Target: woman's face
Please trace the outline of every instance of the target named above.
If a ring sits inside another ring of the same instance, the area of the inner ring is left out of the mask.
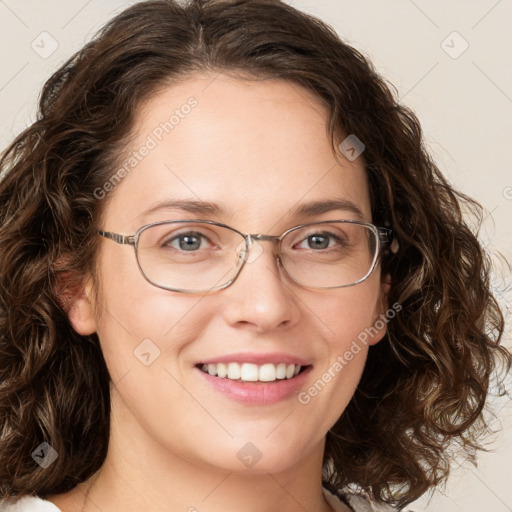
[[[217,292],[194,294],[167,291],[151,285],[139,272],[133,247],[102,238],[98,260],[99,294],[95,309],[83,300],[70,316],[75,328],[83,333],[97,331],[112,380],[113,433],[203,466],[214,466],[236,471],[277,471],[289,468],[314,451],[321,456],[325,435],[345,409],[360,379],[368,349],[360,336],[385,310],[379,266],[366,281],[351,287],[327,290],[305,289],[280,274],[270,241],[261,241],[233,285]],[[135,133],[120,161],[132,164],[129,172],[111,192],[100,229],[130,235],[142,226],[157,221],[200,218],[222,222],[246,233],[280,234],[295,225],[324,220],[351,219],[371,221],[368,186],[362,159],[335,161],[326,129],[328,112],[308,91],[282,80],[244,81],[221,75],[216,78],[198,76],[159,92],[146,103],[136,118]],[[307,371],[288,381],[242,383],[206,375],[199,367],[211,361],[262,364],[272,362],[307,364]],[[305,204],[343,201],[338,209],[297,214]],[[216,204],[220,211],[200,210],[196,202]],[[367,344],[376,343],[385,332],[381,329],[368,338]],[[189,203],[185,208],[155,205],[173,202]],[[89,280],[88,297],[94,297]]]

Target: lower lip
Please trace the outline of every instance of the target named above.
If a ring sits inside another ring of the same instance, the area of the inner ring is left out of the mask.
[[[268,405],[273,404],[297,395],[299,390],[303,386],[308,374],[313,366],[309,366],[295,377],[289,379],[285,379],[268,382],[253,382],[237,381],[226,378],[221,378],[208,374],[197,368],[195,368],[211,386],[222,393],[229,398],[242,403],[258,405]]]

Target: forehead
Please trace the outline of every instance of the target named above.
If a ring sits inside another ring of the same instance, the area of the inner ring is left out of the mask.
[[[327,130],[329,111],[311,92],[296,84],[281,79],[251,80],[236,79],[222,74],[213,76],[198,75],[160,90],[142,105],[135,117],[132,136],[119,160],[125,172],[121,181],[112,192],[106,215],[119,228],[121,211],[124,224],[120,227],[136,229],[142,225],[141,213],[158,203],[188,200],[214,203],[222,208],[220,221],[231,222],[236,218],[239,227],[250,230],[274,224],[277,217],[286,223],[301,204],[324,200],[341,199],[355,204],[367,219],[371,220],[367,179],[361,157],[351,162],[342,157],[335,159]],[[170,209],[153,215],[149,221],[173,217],[175,212]]]

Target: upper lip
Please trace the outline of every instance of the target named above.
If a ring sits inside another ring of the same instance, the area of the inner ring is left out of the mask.
[[[203,360],[202,360],[197,364],[211,364],[235,362],[240,364],[245,363],[250,363],[260,365],[270,363],[277,364],[281,363],[292,364],[303,366],[309,366],[311,363],[305,359],[290,354],[274,352],[276,353],[264,353],[260,354],[256,353],[236,353],[224,355]]]

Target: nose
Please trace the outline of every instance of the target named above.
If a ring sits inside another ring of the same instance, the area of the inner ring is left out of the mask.
[[[300,317],[300,311],[296,285],[287,279],[279,267],[274,250],[273,244],[266,241],[262,242],[254,241],[245,264],[235,282],[229,287],[223,291],[224,315],[227,322],[233,326],[244,326],[260,334],[271,331],[277,328],[289,327],[297,323]]]

